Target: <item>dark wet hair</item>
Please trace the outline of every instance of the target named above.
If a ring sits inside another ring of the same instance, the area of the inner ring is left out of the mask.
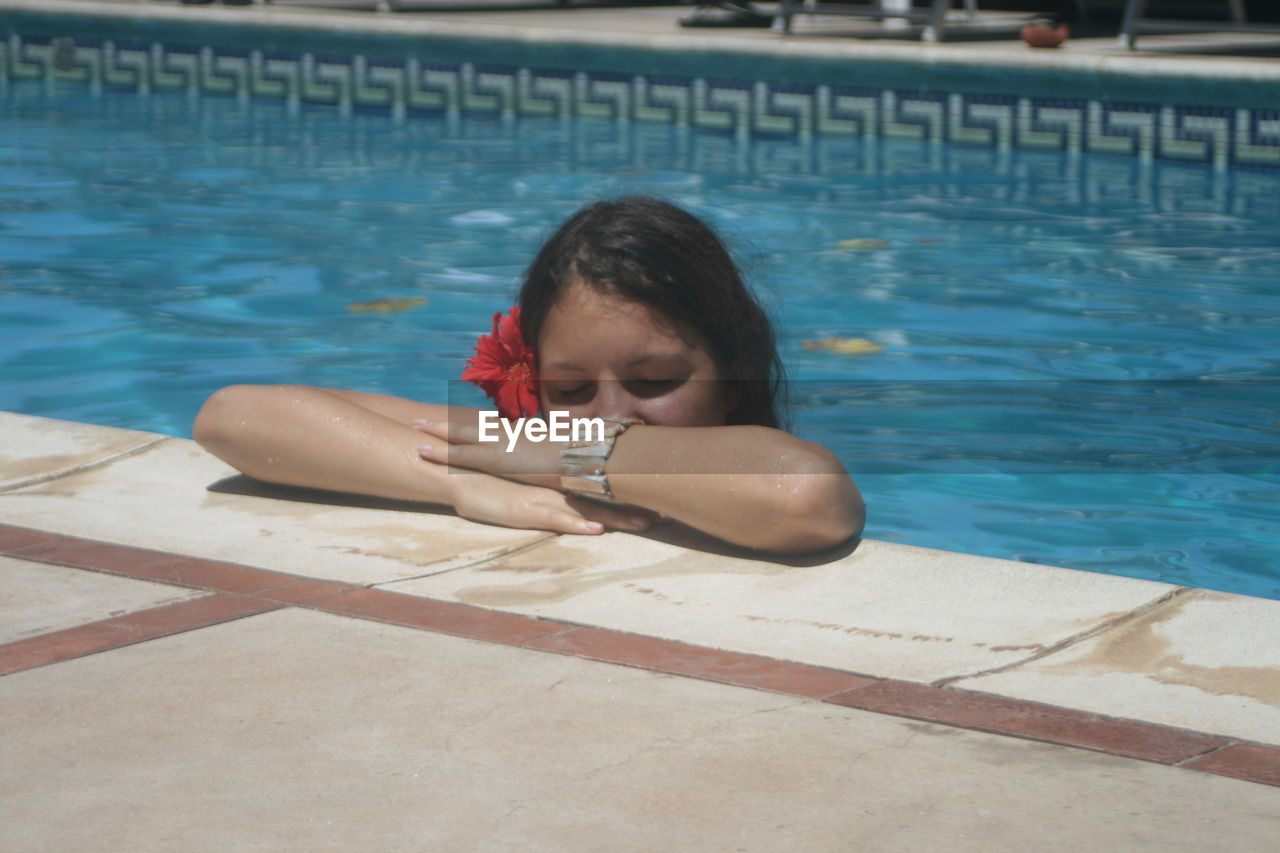
[[[545,318],[565,289],[574,281],[648,306],[662,316],[692,328],[706,340],[719,372],[737,394],[738,404],[727,416],[727,423],[780,427],[779,398],[784,378],[772,324],[744,283],[723,242],[707,224],[680,208],[655,198],[631,197],[593,203],[575,213],[550,237],[528,268],[519,299],[523,337],[536,346]]]

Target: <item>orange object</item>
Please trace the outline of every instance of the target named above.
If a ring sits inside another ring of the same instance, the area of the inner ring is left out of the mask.
[[[397,297],[395,298],[383,298],[366,301],[349,303],[346,308],[350,313],[396,313],[427,304],[427,297]]]
[[[1068,38],[1070,30],[1068,25],[1062,24],[1055,27],[1043,22],[1033,22],[1023,27],[1021,34],[1023,41],[1031,47],[1042,48],[1055,48],[1061,45]]]
[[[884,345],[876,342],[861,338],[843,337],[830,337],[816,340],[802,340],[801,344],[804,349],[810,351],[817,351],[824,350],[846,355],[865,355],[877,353],[884,349]]]

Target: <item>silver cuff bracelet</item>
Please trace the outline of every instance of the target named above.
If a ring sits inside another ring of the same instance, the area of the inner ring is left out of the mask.
[[[626,418],[600,418],[604,423],[603,436],[600,440],[582,441],[570,441],[560,451],[559,469],[561,488],[571,494],[612,504],[622,504],[612,493],[604,469],[615,443],[616,438],[634,424],[644,424],[642,420]]]

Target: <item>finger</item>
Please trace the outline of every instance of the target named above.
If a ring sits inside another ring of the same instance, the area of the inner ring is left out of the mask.
[[[479,420],[473,422],[465,411],[450,416],[446,419],[429,419],[423,418],[415,419],[410,423],[415,429],[443,438],[452,444],[474,444],[480,442]],[[490,425],[491,441],[495,430],[500,434],[502,430],[496,425]]]
[[[570,496],[567,502],[585,518],[601,522],[610,527],[623,530],[634,531],[647,530],[651,525],[651,519],[645,511],[633,508],[611,506],[587,499]]]
[[[509,479],[537,485],[547,485],[536,481],[542,478],[526,476],[529,472],[528,463],[517,454],[509,454],[490,445],[454,444],[434,442],[418,446],[419,456],[425,460],[445,465],[451,468],[482,472]]]
[[[428,435],[441,439],[446,443],[450,442],[450,423],[446,420],[415,419],[411,423],[412,427]]]
[[[596,535],[604,532],[605,525],[601,522],[584,518],[571,510],[547,506],[545,510],[544,517],[538,527],[556,532],[592,535]]]
[[[418,447],[419,456],[424,460],[456,468],[473,468],[475,460],[471,459],[466,447],[452,445],[442,442],[432,444],[423,444]]]
[[[455,419],[436,420],[419,418],[411,422],[412,427],[428,435],[442,439],[449,444],[471,444],[478,443],[479,439],[478,429],[474,426],[459,422]]]

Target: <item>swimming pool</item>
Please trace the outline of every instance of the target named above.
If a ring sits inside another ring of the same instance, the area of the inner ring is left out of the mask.
[[[1279,598],[1276,319],[1280,314],[1280,175],[1118,159],[956,148],[890,140],[771,140],[602,121],[429,119],[408,122],[251,100],[90,94],[81,87],[18,82],[0,104],[0,245],[1,409],[186,435],[199,404],[209,392],[231,382],[302,382],[443,400],[492,312],[508,305],[521,270],[548,229],[587,198],[629,192],[661,194],[708,217],[724,231],[781,326],[797,432],[835,448],[868,496],[870,537]],[[859,357],[803,344],[843,337],[865,338],[884,348]],[[360,311],[360,302],[408,297],[402,312]]]
[[[871,500],[870,537],[1279,597],[1275,420],[1277,248],[1280,244],[1280,89],[1256,66],[1196,66],[1145,56],[1070,68],[1033,56],[882,50],[870,45],[708,42],[690,51],[688,41],[419,22],[411,16],[248,15],[203,7],[6,0],[0,6],[0,75],[5,127],[0,142],[0,326],[4,334],[0,407],[184,435],[203,396],[226,382],[315,382],[444,400],[488,314],[508,303],[519,271],[549,226],[593,195],[646,191],[685,204],[721,226],[781,325],[798,432],[836,448]],[[403,298],[404,312],[358,311],[362,301]],[[841,353],[845,337],[873,342],[866,356]]]

